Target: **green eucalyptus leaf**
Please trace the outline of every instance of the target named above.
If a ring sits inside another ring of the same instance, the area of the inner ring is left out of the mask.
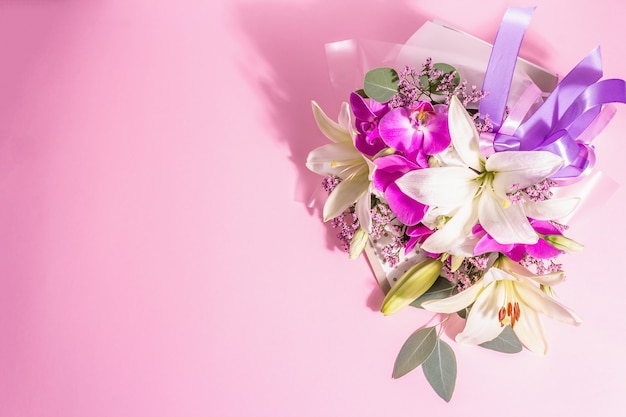
[[[492,340],[481,344],[478,346],[500,352],[507,353],[511,354],[520,352],[523,348],[521,343],[519,339],[512,328],[507,325],[500,334],[499,336]]]
[[[446,298],[455,294],[457,291],[456,285],[451,282],[445,278],[439,277],[434,283],[426,292],[411,303],[410,305],[414,307],[421,308],[422,303],[429,300],[436,300]]]
[[[397,379],[405,375],[426,361],[433,351],[437,342],[436,327],[429,327],[418,330],[411,335],[402,346],[394,364],[393,378]]]
[[[421,75],[419,78],[420,83],[422,87],[425,91],[430,92],[430,82],[428,76],[424,75]]]
[[[455,386],[457,372],[456,359],[452,348],[446,343],[438,338],[436,345],[432,353],[424,363],[422,367],[425,376],[431,386],[439,396],[447,402],[451,401]]]
[[[459,85],[461,81],[461,78],[456,68],[448,64],[442,63],[437,63],[433,65],[433,66],[436,70],[445,72],[443,73],[445,74],[449,74],[453,72],[456,72],[455,76],[452,81],[455,86]]]
[[[392,68],[382,67],[371,70],[367,72],[364,78],[364,91],[367,96],[381,103],[387,103],[398,91],[398,85],[399,77],[397,72]]]
[[[429,80],[428,76],[424,75],[420,76],[420,82],[426,91],[428,91],[432,94],[436,94],[439,95],[443,94],[443,91],[437,91],[437,88],[441,85],[441,81],[444,76],[453,72],[457,71],[452,81],[452,82],[455,87],[459,85],[461,81],[461,78],[456,68],[448,64],[442,63],[433,63],[433,68],[438,71],[442,71],[444,75],[434,80]]]

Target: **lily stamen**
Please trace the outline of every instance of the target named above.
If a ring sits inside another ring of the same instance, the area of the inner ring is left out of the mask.
[[[508,324],[510,324],[513,329],[516,322],[518,322],[521,315],[521,309],[519,304],[517,301],[514,303],[508,302],[507,307],[501,307],[498,313],[498,319],[502,328]]]

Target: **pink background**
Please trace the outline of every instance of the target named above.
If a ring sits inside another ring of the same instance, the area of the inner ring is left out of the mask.
[[[0,416],[403,416],[430,415],[445,416],[618,415],[626,387],[624,349],[623,252],[625,187],[573,223],[570,235],[587,245],[584,254],[564,258],[569,280],[557,290],[561,300],[586,319],[578,329],[545,320],[551,350],[545,358],[526,351],[513,357],[453,343],[460,370],[455,395],[448,405],[433,393],[419,370],[399,380],[391,380],[393,361],[404,340],[431,316],[415,309],[385,319],[377,310],[382,297],[364,260],[350,261],[335,247],[332,230],[320,221],[319,207],[310,211],[302,202],[321,179],[302,167],[308,150],[325,142],[312,121],[309,101],[315,99],[334,116],[340,101],[328,78],[323,44],[354,37],[403,43],[426,19],[441,19],[491,42],[507,5],[538,5],[520,54],[563,75],[597,44],[602,44],[606,77],[626,77],[624,9],[615,2],[577,1],[561,9],[557,0],[514,1],[212,0],[0,0]],[[601,169],[618,183],[626,183],[621,143],[626,126],[626,108],[621,105],[613,122],[596,142]]]

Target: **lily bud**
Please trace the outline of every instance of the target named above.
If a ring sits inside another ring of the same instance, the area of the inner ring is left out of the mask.
[[[385,315],[391,315],[401,310],[426,292],[434,283],[438,277],[442,269],[442,263],[439,259],[433,258],[426,258],[410,268],[391,289],[384,298],[381,308],[381,312]]]
[[[456,272],[461,266],[465,258],[464,256],[454,255],[452,255],[451,268],[450,267],[451,272]]]
[[[369,235],[363,228],[359,227],[353,236],[350,244],[349,257],[351,259],[355,259],[359,257],[365,248],[368,241]]]
[[[564,236],[554,234],[556,235],[547,235],[543,238],[550,244],[557,249],[565,251],[582,251],[585,246],[575,241]]]

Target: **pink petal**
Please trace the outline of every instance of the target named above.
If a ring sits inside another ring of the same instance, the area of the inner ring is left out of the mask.
[[[390,208],[397,217],[402,223],[410,226],[419,223],[423,218],[428,206],[422,204],[404,194],[395,183],[391,183],[385,191],[385,196]]]

